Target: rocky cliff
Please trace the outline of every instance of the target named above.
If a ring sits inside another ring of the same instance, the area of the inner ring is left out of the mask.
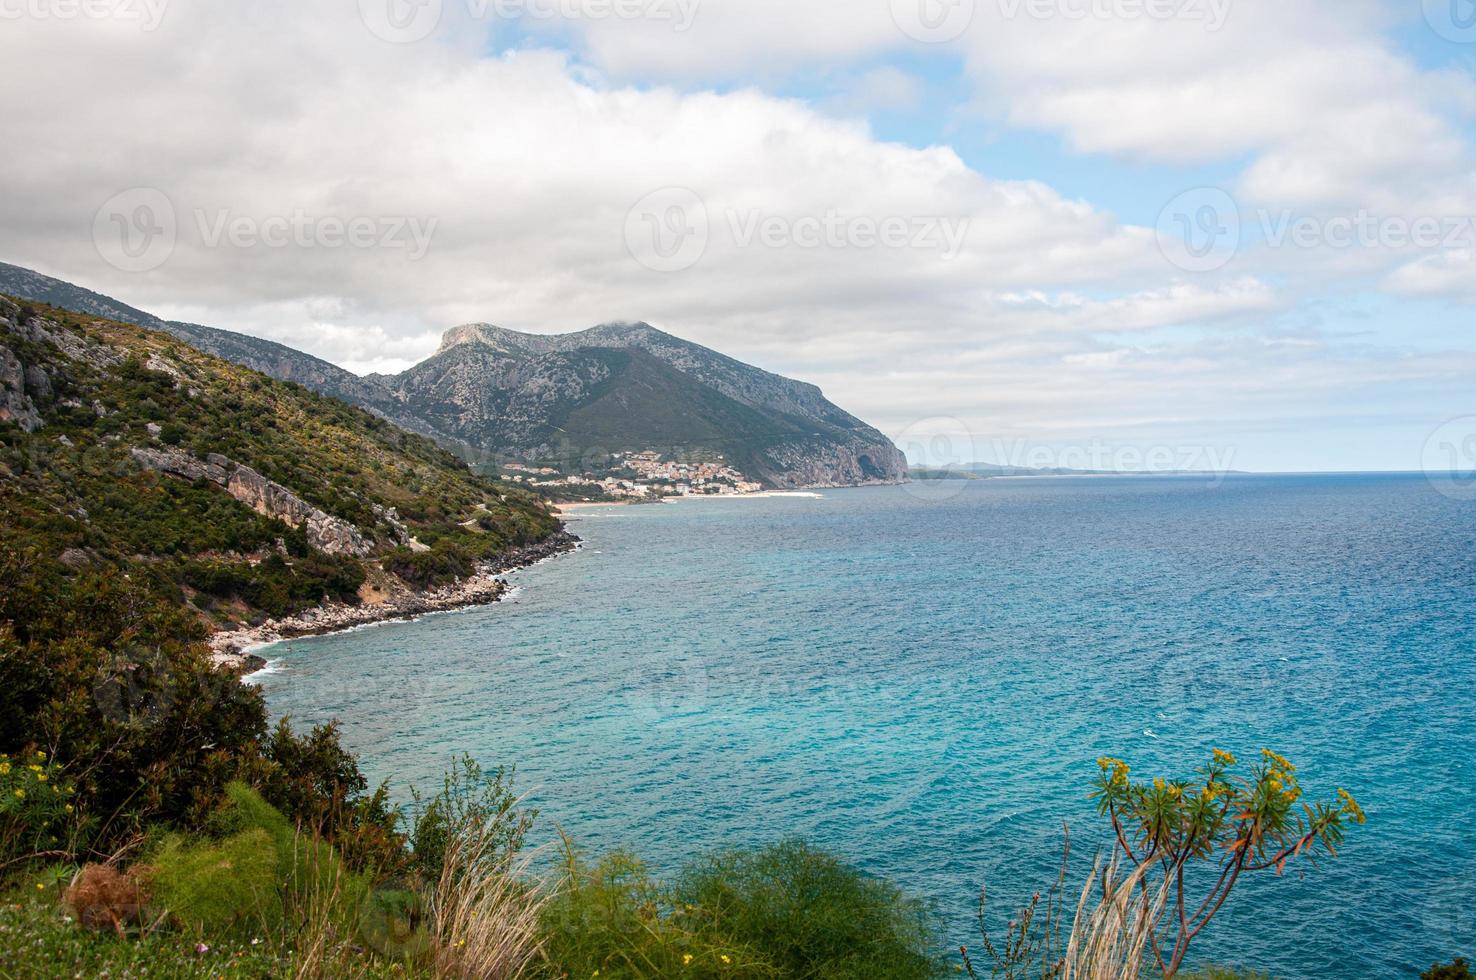
[[[264,516],[279,520],[293,528],[304,528],[309,545],[326,554],[366,557],[373,553],[375,545],[353,524],[332,516],[302,500],[285,487],[219,454],[209,454],[203,461],[182,451],[135,447],[130,451],[133,458],[146,468],[188,480],[206,480],[224,489],[233,497]]]

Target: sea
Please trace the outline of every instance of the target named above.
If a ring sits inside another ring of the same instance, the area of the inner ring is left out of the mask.
[[[1251,764],[1268,747],[1293,760],[1308,798],[1329,800],[1346,787],[1368,813],[1337,853],[1245,879],[1194,945],[1189,962],[1243,965],[1285,978],[1409,977],[1476,947],[1476,504],[1415,474],[1006,478],[582,510],[570,516],[580,550],[512,575],[513,596],[498,605],[275,645],[259,682],[272,712],[302,726],[336,719],[367,772],[406,800],[410,784],[429,790],[461,752],[489,766],[512,765],[545,841],[562,829],[589,855],[629,849],[663,874],[704,850],[802,837],[927,901],[940,921],[940,950],[980,949],[979,894],[985,888],[984,925],[998,937],[1016,907],[1054,882],[1069,832],[1072,905],[1084,874],[1111,836],[1088,798],[1098,756],[1122,756],[1139,776],[1189,777],[1219,747]]]

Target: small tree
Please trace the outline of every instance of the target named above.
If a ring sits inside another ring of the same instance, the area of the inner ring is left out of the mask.
[[[1118,852],[1139,871],[1138,886],[1144,903],[1163,890],[1169,899],[1151,915],[1150,948],[1164,977],[1172,977],[1182,965],[1191,943],[1222,907],[1242,875],[1272,869],[1279,875],[1298,856],[1313,861],[1319,848],[1334,857],[1348,823],[1364,824],[1364,813],[1349,792],[1340,789],[1335,804],[1304,803],[1294,764],[1267,748],[1247,778],[1232,773],[1238,762],[1232,754],[1216,748],[1198,780],[1133,782],[1128,764],[1117,758],[1098,759],[1100,771],[1093,794],[1100,814],[1110,817]],[[1196,893],[1196,882],[1213,882],[1202,895]],[[1208,876],[1195,866],[1209,865]]]

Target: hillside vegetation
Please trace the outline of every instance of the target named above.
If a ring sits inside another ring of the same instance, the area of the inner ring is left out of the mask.
[[[45,307],[25,307],[0,297],[0,532],[12,548],[73,569],[115,568],[194,608],[209,622],[290,613],[328,597],[354,602],[367,576],[380,581],[391,571],[418,587],[469,574],[478,563],[549,537],[559,525],[542,504],[526,492],[481,480],[451,453],[360,409],[202,353],[165,333]]]

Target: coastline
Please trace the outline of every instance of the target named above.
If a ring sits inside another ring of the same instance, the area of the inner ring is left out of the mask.
[[[273,619],[246,629],[216,632],[208,641],[213,666],[246,677],[264,668],[268,662],[255,651],[289,639],[342,632],[385,622],[412,620],[423,615],[485,605],[500,601],[512,588],[500,576],[577,549],[579,539],[563,529],[542,542],[505,553],[495,561],[484,563],[467,579],[432,590],[391,595],[382,602],[366,604],[325,603],[292,616]]]
[[[814,489],[778,490],[765,490],[748,493],[712,494],[691,494],[683,496],[668,496],[650,500],[573,501],[554,505],[556,515],[562,516],[579,511],[622,507],[659,505],[696,500],[721,500],[758,499],[782,497],[822,499],[823,494]]]

